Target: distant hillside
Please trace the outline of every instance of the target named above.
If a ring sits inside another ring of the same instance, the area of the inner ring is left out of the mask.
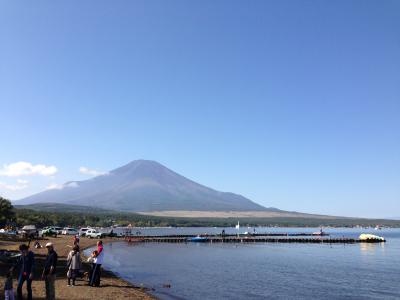
[[[132,214],[158,217],[187,218],[198,219],[207,218],[211,219],[228,218],[252,218],[256,219],[263,218],[295,218],[322,219],[330,220],[331,219],[346,219],[346,217],[341,217],[291,212],[271,208],[271,210],[259,211],[163,211],[141,212],[126,212]],[[117,214],[122,212],[120,211],[79,205],[59,203],[34,203],[36,204],[20,205],[14,205],[18,209],[26,209],[43,212],[66,213],[71,213],[75,212],[78,213],[101,214]]]
[[[93,214],[100,213],[115,213],[115,211],[100,208],[85,206],[69,204],[57,203],[34,203],[36,204],[20,205],[14,205],[15,208],[20,209],[27,209],[36,211],[51,212],[56,212],[71,213],[76,212],[83,213],[81,212],[95,213]]]
[[[79,205],[108,209],[137,212],[190,210],[203,211],[280,211],[276,209],[268,209],[238,194],[217,191],[190,180],[176,173],[155,161],[141,160],[136,160],[105,175],[98,176],[88,180],[68,182],[60,189],[47,190],[13,203],[18,205],[38,203],[59,203]]]
[[[332,216],[302,213],[276,210],[264,211],[163,211],[143,212],[139,212],[140,214],[147,215],[163,217],[172,217],[195,218],[305,218],[312,219],[310,218],[319,219],[346,219],[346,217]]]
[[[19,205],[15,207],[18,225],[21,226],[29,224],[34,224],[40,227],[52,225],[63,226],[109,226],[117,224],[124,225],[131,224],[138,227],[151,226],[176,226],[180,227],[197,226],[206,226],[231,227],[236,225],[238,220],[242,226],[278,226],[301,227],[311,227],[328,226],[341,227],[354,226],[358,225],[363,227],[379,225],[393,227],[400,227],[400,221],[390,220],[330,217],[295,213],[258,212],[258,217],[251,217],[255,212],[233,212],[229,214],[223,212],[206,214],[210,217],[195,217],[191,215],[184,217],[185,212],[182,212],[182,217],[164,215],[166,216],[145,215],[129,212],[122,212],[100,209],[95,209],[85,206],[48,203],[42,203],[23,206]]]

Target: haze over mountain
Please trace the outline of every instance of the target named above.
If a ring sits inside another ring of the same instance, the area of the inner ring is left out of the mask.
[[[155,161],[143,160],[137,160],[103,175],[87,180],[67,182],[61,188],[44,191],[15,202],[20,205],[36,203],[59,203],[81,205],[118,210],[142,212],[157,211],[280,211],[272,208],[268,209],[240,195],[227,192],[220,192],[194,182],[176,173]]]

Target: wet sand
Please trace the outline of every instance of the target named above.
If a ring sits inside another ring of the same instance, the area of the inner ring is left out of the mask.
[[[67,287],[66,268],[66,258],[73,245],[72,236],[61,236],[39,241],[43,246],[50,241],[55,245],[55,249],[59,256],[59,260],[57,269],[56,290],[56,299],[66,299],[64,300],[77,299],[143,299],[147,300],[156,298],[146,293],[145,288],[137,287],[118,277],[111,272],[103,270],[102,277],[101,286],[97,288],[87,286],[87,281],[78,278],[76,282],[77,286],[71,287]],[[40,278],[46,253],[46,249],[33,249],[33,241],[30,248],[35,254],[36,261],[35,276],[32,286],[33,294],[33,299],[45,299],[45,293],[44,282]],[[0,299],[3,299],[4,292],[3,288],[6,273],[11,265],[0,261],[0,276],[1,292]],[[17,250],[21,242],[13,241],[6,241],[0,240],[0,250]],[[93,239],[81,238],[80,244],[82,260],[84,262],[87,260],[83,257],[83,250],[95,245],[97,241]],[[17,272],[14,272],[14,290],[16,293],[17,279],[16,281]],[[88,271],[90,267],[88,263],[84,263],[84,271]],[[113,241],[110,239],[103,239],[103,242]],[[24,284],[24,297],[26,297],[26,289]]]

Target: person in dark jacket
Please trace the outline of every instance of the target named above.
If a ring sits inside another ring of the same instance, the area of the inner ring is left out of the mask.
[[[48,251],[48,252],[45,263],[44,268],[42,275],[42,279],[46,280],[45,281],[46,297],[47,300],[55,300],[55,286],[56,270],[58,258],[58,256],[54,248],[53,244],[50,242],[45,245]]]
[[[20,244],[19,248],[21,255],[16,263],[10,270],[11,273],[15,268],[19,268],[18,284],[17,289],[17,300],[23,300],[22,293],[22,288],[25,281],[28,283],[26,284],[27,290],[27,294],[28,300],[32,300],[32,286],[31,288],[33,278],[35,261],[33,252],[29,250],[29,246],[25,244]]]

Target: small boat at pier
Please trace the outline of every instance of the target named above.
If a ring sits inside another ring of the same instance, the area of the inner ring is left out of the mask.
[[[312,235],[315,236],[329,236],[329,234],[325,232],[324,232],[322,228],[319,229],[321,230],[317,232],[313,232]]]
[[[197,237],[192,237],[187,239],[188,242],[207,242],[208,240],[208,238],[207,237],[195,236]]]

